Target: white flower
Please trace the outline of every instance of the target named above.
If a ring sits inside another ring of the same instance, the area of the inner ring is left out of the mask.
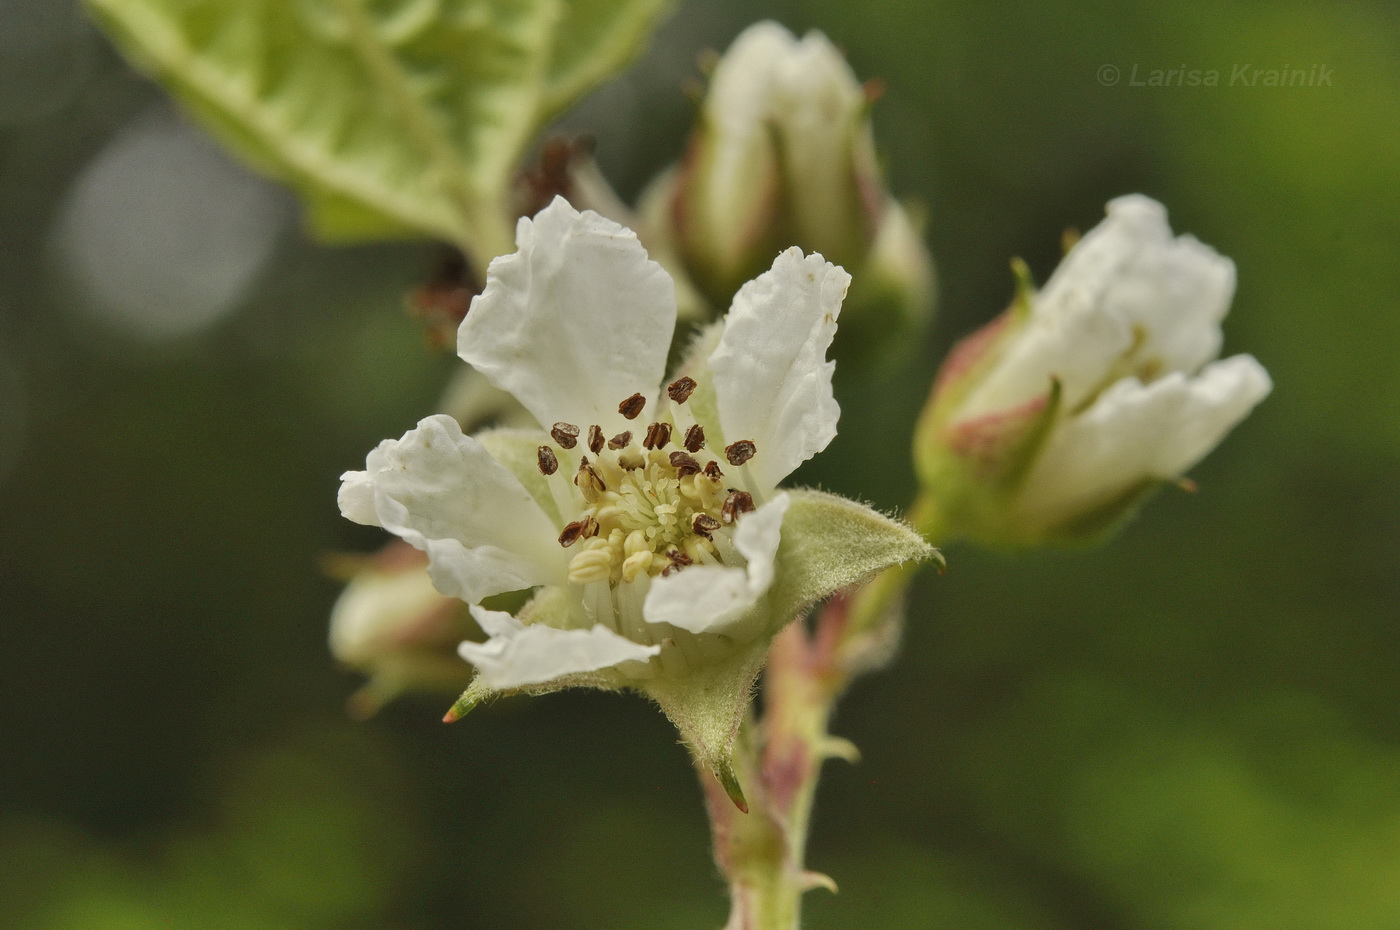
[[[743,619],[771,587],[789,494],[775,490],[780,481],[834,438],[839,410],[830,387],[833,365],[825,359],[849,276],[820,257],[791,249],[737,295],[727,321],[706,333],[673,378],[663,379],[676,321],[673,283],[627,229],[557,199],[534,219],[519,221],[516,253],[492,261],[487,283],[459,330],[459,354],[495,384],[514,395],[545,429],[464,435],[450,416],[429,417],[399,440],[387,440],[368,455],[366,469],[343,475],[341,511],[354,521],[384,527],[426,552],[437,588],[474,605],[493,595],[533,587],[542,589],[519,619],[492,610],[473,610],[491,639],[461,647],[489,689],[519,688],[606,670],[641,681],[669,667],[697,664],[731,644],[773,634],[771,629],[744,628]]]
[[[1106,219],[1072,248],[1040,293],[1024,293],[1013,309],[955,349],[944,368],[918,442],[926,481],[940,486],[956,531],[1002,543],[1090,535],[1122,516],[1152,486],[1177,478],[1203,458],[1272,388],[1267,372],[1249,355],[1216,360],[1235,283],[1234,264],[1191,236],[1172,237],[1164,206],[1139,194],[1110,201]]]

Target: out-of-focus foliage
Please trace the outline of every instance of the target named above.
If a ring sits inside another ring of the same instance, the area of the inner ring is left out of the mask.
[[[313,228],[325,239],[340,240],[426,234],[457,243],[484,261],[503,245],[501,227],[509,228],[506,201],[519,157],[539,127],[631,58],[668,0],[294,0],[90,0],[90,6],[136,60],[172,90],[200,120],[257,169],[292,185],[303,196]]]
[[[1168,5],[790,1],[684,5],[636,70],[571,116],[598,133],[598,160],[627,196],[678,156],[692,115],[680,86],[699,47],[721,47],[762,14],[831,35],[859,73],[887,84],[874,116],[892,191],[929,202],[929,239],[941,273],[939,326],[905,372],[876,386],[838,379],[842,433],[801,479],[896,508],[913,497],[908,436],[941,353],[1008,304],[1007,258],[1021,254],[1042,281],[1058,261],[1061,229],[1095,224],[1110,196],[1139,189],[1168,205],[1174,223],[1233,258],[1240,274],[1224,350],[1254,352],[1273,374],[1276,392],[1194,473],[1199,494],[1162,493],[1106,548],[1010,558],[955,546],[945,577],[919,585],[900,657],[856,689],[834,723],[864,751],[859,766],[830,763],[818,805],[810,864],[839,878],[841,894],[809,896],[810,926],[999,930],[1353,930],[1395,926],[1400,850],[1400,576],[1394,571],[1400,530],[1400,265],[1400,56],[1395,5],[1191,1]],[[109,143],[161,99],[88,30],[44,38],[43,48],[72,50],[72,86],[0,82],[0,574],[1,926],[107,928],[258,926],[400,928],[704,928],[724,920],[696,786],[664,718],[639,701],[585,693],[492,705],[445,729],[439,703],[393,705],[357,736],[318,742],[307,735],[344,728],[342,702],[361,683],[327,657],[324,621],[338,589],[314,570],[325,551],[373,551],[383,538],[345,523],[334,510],[335,476],[427,412],[455,364],[426,354],[416,324],[399,312],[402,292],[429,276],[433,250],[408,244],[332,251],[283,235],[230,314],[164,342],[93,322],[54,241],[68,192]],[[318,868],[306,886],[331,903],[288,917],[265,870],[238,895],[197,890],[228,829],[220,811],[242,764],[273,746],[310,768],[272,768],[269,815],[305,797],[295,843],[263,823],[245,842],[288,880],[314,870],[303,843],[383,836],[343,868],[363,878],[364,894],[345,895]],[[163,211],[127,212],[113,239],[154,276],[199,273],[159,259],[172,216],[217,217],[233,205],[189,193]],[[1228,87],[1232,67],[1330,66],[1331,87]],[[1131,87],[1132,65],[1221,69],[1220,87]],[[75,29],[70,5],[44,0],[44,29]],[[10,105],[25,86],[43,87],[42,108]],[[171,910],[198,893],[198,920]],[[1095,77],[1105,63],[1122,69],[1113,87]],[[7,50],[30,34],[0,29]]]

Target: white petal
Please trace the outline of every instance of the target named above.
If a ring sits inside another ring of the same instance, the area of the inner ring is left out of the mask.
[[[1220,324],[1227,312],[1235,289],[1235,264],[1188,234],[1173,238],[1164,206],[1142,195],[1128,195],[1109,202],[1107,217],[1091,235],[1124,240],[1129,254],[1103,294],[1104,311],[1128,320],[1143,341],[1135,347],[1128,364],[1137,369],[1193,373],[1218,354],[1221,343]],[[1045,288],[1050,292],[1054,277]]]
[[[340,498],[343,512],[353,520],[381,526],[429,554],[429,573],[441,592],[472,602],[497,593],[562,581],[566,573],[563,551],[556,543],[557,530],[514,476],[492,458],[475,439],[463,435],[454,418],[437,414],[424,420],[398,440],[385,440],[368,456],[366,471],[345,473]]]
[[[646,646],[632,642],[600,624],[589,629],[562,630],[538,624],[524,625],[507,613],[472,606],[472,615],[491,637],[484,643],[463,642],[459,647],[460,655],[478,668],[482,684],[494,689],[507,689],[542,683],[567,675],[599,670],[630,661],[644,661],[660,652],[660,646]]]
[[[501,388],[513,394],[545,428],[560,420],[585,427],[617,420],[619,402],[641,392],[651,410],[664,370],[676,317],[675,286],[663,269],[649,258],[633,232],[590,211],[579,213],[559,197],[532,220],[521,218],[517,228],[517,252],[492,260],[483,293],[476,297],[459,330],[458,353]]]
[[[715,632],[732,623],[756,603],[772,584],[775,558],[780,542],[782,520],[790,503],[789,494],[782,493],[737,521],[733,537],[734,546],[747,560],[746,567],[699,565],[653,579],[643,607],[643,616],[648,622],[669,624],[696,633]]]
[[[342,515],[352,521],[363,525],[376,526],[380,524],[374,505],[374,482],[366,471],[347,471],[341,475],[342,484],[337,495],[338,504]]]
[[[779,255],[771,270],[744,285],[734,298],[718,346],[709,358],[721,426],[726,441],[750,440],[756,444],[757,455],[745,465],[757,490],[771,489],[805,460],[824,449],[835,435],[840,410],[832,391],[834,364],[824,357],[836,331],[838,314],[851,276],[817,254],[805,257],[795,246]]]
[[[978,416],[1015,406],[1044,393],[1052,377],[1060,380],[1065,405],[1074,409],[1117,378],[1138,374],[1146,381],[1174,370],[1191,374],[1218,353],[1221,341],[1220,323],[1228,309],[1236,281],[1233,263],[1190,236],[1173,237],[1164,206],[1143,195],[1131,195],[1109,202],[1106,218],[1070,251],[1035,299],[1031,318],[990,374],[964,404],[960,417]]]
[[[1238,356],[1209,365],[1194,379],[1177,372],[1146,385],[1133,378],[1122,379],[1104,392],[1087,411],[1059,425],[1027,479],[1021,500],[1025,515],[1040,524],[1051,524],[1102,505],[1149,479],[1173,480],[1205,457],[1269,392],[1272,384],[1265,370],[1251,356]]]

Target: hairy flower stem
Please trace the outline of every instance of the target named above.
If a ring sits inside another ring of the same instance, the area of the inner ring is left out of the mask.
[[[837,701],[857,675],[882,663],[898,631],[900,602],[917,569],[905,564],[886,571],[860,587],[834,596],[818,613],[812,625],[794,622],[774,639],[763,678],[763,714],[745,719],[736,742],[733,763],[750,809],[740,812],[717,780],[705,770],[700,773],[712,826],[716,862],[730,884],[731,910],[725,930],[800,930],[802,894],[818,886],[836,891],[834,880],[805,867],[805,848],[822,762],[833,756],[855,761],[859,753],[849,741],[830,735],[828,728]],[[911,518],[923,531],[936,531],[929,501],[920,499],[911,510]]]
[[[750,716],[741,730],[733,762],[750,806],[747,815],[737,809],[713,776],[702,775],[713,830],[716,861],[730,882],[731,914],[724,930],[795,930],[800,926],[801,894],[816,886],[834,887],[829,878],[806,871],[804,864],[806,838],[821,762],[833,753],[826,726],[842,683],[820,634],[810,635],[801,623],[792,624],[774,640],[764,678],[765,712],[759,720]]]

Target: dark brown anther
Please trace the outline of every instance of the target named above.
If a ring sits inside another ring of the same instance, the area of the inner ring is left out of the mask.
[[[752,458],[756,453],[756,446],[751,440],[739,440],[726,447],[725,454],[728,461],[731,465],[740,466]]]
[[[591,487],[594,491],[599,492],[606,490],[606,486],[600,475],[590,462],[586,456],[581,459],[579,468],[574,479],[574,484],[585,492]]]
[[[648,425],[643,444],[646,449],[657,449],[663,447],[670,441],[672,428],[669,423],[658,422]]]
[[[538,466],[541,473],[547,476],[554,474],[558,469],[559,463],[552,449],[546,445],[538,446],[537,457]]]
[[[704,466],[703,473],[712,480],[717,481],[723,477],[723,473],[716,461],[712,460]]]
[[[604,445],[604,437],[601,428],[596,424],[589,427],[588,438],[588,447],[595,455],[601,452]]]
[[[665,554],[670,563],[662,571],[662,576],[667,576],[684,567],[693,564],[693,560],[684,553],[677,549],[670,549]]]
[[[755,508],[752,497],[748,492],[730,489],[730,493],[724,502],[721,509],[721,519],[724,524],[733,524],[740,514],[754,511]]]
[[[689,452],[695,453],[705,446],[705,437],[703,428],[696,423],[688,428],[685,435],[683,445]]]
[[[597,531],[596,523],[591,516],[581,520],[572,522],[565,527],[559,537],[559,544],[566,549],[582,538],[595,535]]]
[[[578,427],[564,422],[556,422],[550,431],[552,437],[563,449],[571,449],[576,446],[580,431]]]
[[[692,531],[705,538],[710,539],[714,531],[720,529],[722,525],[721,521],[706,513],[697,513],[692,520]]]
[[[671,465],[678,470],[678,478],[701,473],[701,467],[694,457],[684,451],[677,451],[670,454],[669,459]]]
[[[684,404],[697,386],[697,382],[689,376],[682,376],[670,384],[667,389],[669,397],[677,404]]]
[[[629,420],[635,419],[642,411],[645,404],[645,398],[641,393],[636,393],[620,403],[618,409],[619,413],[625,418]]]
[[[624,448],[631,442],[632,435],[631,431],[624,431],[610,439],[607,444],[610,449],[617,450]]]

